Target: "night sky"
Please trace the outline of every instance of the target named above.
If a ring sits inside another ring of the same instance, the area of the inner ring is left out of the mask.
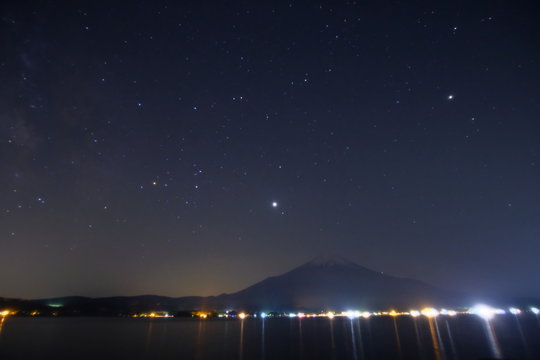
[[[153,294],[173,296],[210,295],[236,291],[272,275],[280,274],[321,254],[336,254],[384,273],[415,278],[446,288],[485,294],[540,296],[540,28],[536,4],[516,1],[452,1],[446,2],[364,1],[215,1],[192,2],[4,1],[0,7],[0,296],[32,298],[71,295],[99,296]]]

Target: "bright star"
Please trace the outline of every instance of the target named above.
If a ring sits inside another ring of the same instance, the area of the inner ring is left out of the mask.
[[[272,201],[272,207],[276,208],[278,205],[278,203],[274,201],[273,203]]]
[[[451,95],[448,95],[447,99],[449,100],[453,100],[454,99],[454,95],[450,94]]]

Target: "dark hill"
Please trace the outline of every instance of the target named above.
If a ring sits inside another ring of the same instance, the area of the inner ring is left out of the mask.
[[[221,306],[235,308],[264,309],[268,310],[281,309],[303,309],[308,310],[331,309],[336,310],[357,309],[384,310],[392,308],[402,309],[419,308],[425,306],[449,306],[458,301],[457,296],[419,281],[405,278],[395,277],[371,270],[341,258],[317,258],[282,275],[268,278],[236,293],[221,296],[217,298]]]
[[[29,310],[33,309],[49,313],[53,311],[63,315],[115,315],[154,311],[167,311],[173,313],[181,311],[201,309],[209,310],[280,311],[312,311],[331,310],[338,311],[350,309],[367,310],[408,310],[425,306],[444,307],[467,306],[471,305],[471,301],[463,296],[446,291],[416,280],[392,276],[371,270],[339,257],[329,258],[322,257],[313,260],[284,274],[268,278],[236,293],[205,297],[194,296],[177,298],[149,295],[125,297],[92,298],[84,297],[70,297],[36,300],[0,299],[0,306]]]

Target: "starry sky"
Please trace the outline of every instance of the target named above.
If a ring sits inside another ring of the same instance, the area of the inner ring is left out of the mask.
[[[72,295],[99,296],[153,294],[173,296],[210,295],[236,291],[272,275],[280,274],[321,254],[337,254],[375,270],[422,280],[445,288],[482,294],[540,296],[540,116],[540,30],[537,4],[524,1],[454,1],[420,2],[398,1],[173,1],[123,1],[5,1],[0,7],[0,296],[30,298]]]

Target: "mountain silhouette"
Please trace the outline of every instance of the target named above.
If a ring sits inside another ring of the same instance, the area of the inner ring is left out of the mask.
[[[49,299],[34,300],[0,299],[0,304],[30,311],[33,309],[55,311],[61,314],[78,315],[113,315],[152,311],[162,311],[175,312],[193,310],[223,311],[228,310],[255,311],[342,311],[350,309],[376,311],[420,309],[427,306],[444,307],[467,306],[471,304],[468,298],[436,287],[417,280],[398,277],[371,270],[339,256],[316,258],[279,276],[270,277],[235,293],[204,297],[194,296],[176,298],[153,295],[122,297],[92,298],[75,296]]]
[[[450,305],[456,301],[456,295],[417,280],[397,277],[371,270],[341,257],[319,257],[284,274],[268,278],[236,293],[222,295],[216,298],[216,303],[222,306],[233,308],[264,309],[271,310],[275,309],[336,310],[356,309],[385,310],[392,308],[401,309],[419,308],[425,306],[436,306]]]

